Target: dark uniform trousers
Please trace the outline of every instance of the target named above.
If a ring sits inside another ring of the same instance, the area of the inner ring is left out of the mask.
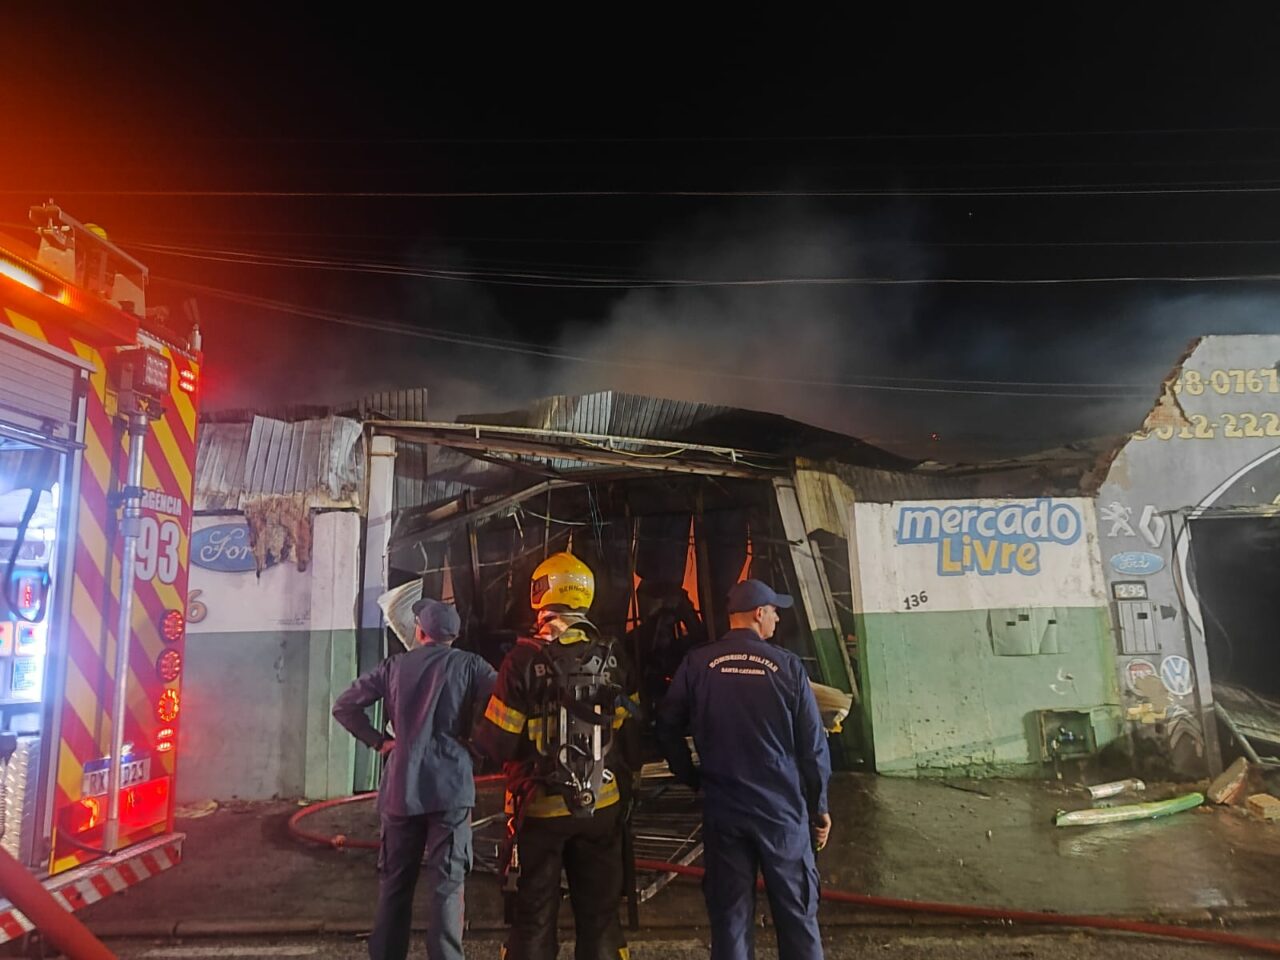
[[[558,952],[557,922],[561,893],[560,883],[562,867],[567,875],[575,922],[576,960],[617,960],[628,955],[619,917],[619,907],[623,885],[621,804],[613,804],[588,818],[568,816],[523,819],[518,841],[520,873],[515,899],[513,929],[503,955],[508,960],[554,960]]]
[[[471,808],[467,807],[414,816],[382,815],[380,852],[378,857],[379,897],[375,922],[368,946],[371,960],[405,960],[409,951],[412,905],[419,873],[424,874],[431,893],[428,901],[426,942],[428,960],[463,960],[464,879],[472,864]]]
[[[703,832],[705,873],[703,887],[711,929],[711,960],[751,960],[754,956],[754,938],[757,874],[762,872],[777,936],[779,960],[822,960],[823,954],[818,922],[819,878],[807,831],[786,828],[762,818],[758,824],[719,823],[706,819]]]

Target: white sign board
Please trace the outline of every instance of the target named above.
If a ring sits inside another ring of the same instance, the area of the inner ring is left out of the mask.
[[[1081,498],[1040,498],[1032,500],[988,500],[861,503],[853,504],[853,560],[860,589],[861,612],[877,613],[973,610],[1014,607],[1067,606],[1096,606],[1106,602],[1097,555],[1095,525],[1092,502]]]

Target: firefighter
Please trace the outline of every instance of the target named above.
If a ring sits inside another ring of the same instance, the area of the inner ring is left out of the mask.
[[[793,600],[756,579],[735,584],[728,597],[729,630],[720,640],[693,649],[679,667],[657,714],[657,739],[675,777],[695,789],[704,788],[704,894],[710,919],[713,960],[744,960],[753,956],[756,874],[762,871],[776,929],[779,957],[788,960],[821,960],[823,955],[817,919],[819,884],[814,853],[826,843],[831,826],[826,799],[830,765],[826,736],[803,662],[791,652],[769,643],[778,622],[778,610],[792,607]],[[696,768],[685,738],[691,730],[701,765]]]
[[[576,960],[618,960],[628,955],[618,913],[624,882],[623,846],[634,752],[634,722],[627,722],[634,700],[620,645],[602,636],[586,615],[595,595],[592,570],[568,552],[548,557],[532,574],[531,603],[537,615],[532,637],[521,638],[503,661],[492,696],[473,740],[483,752],[504,764],[510,835],[505,865],[512,931],[502,955],[509,960],[553,960],[556,955],[561,872],[566,873],[575,920]]]
[[[357,679],[336,701],[332,715],[359,740],[389,759],[379,788],[380,844],[378,860],[379,896],[374,926],[368,945],[371,960],[404,960],[408,953],[414,892],[426,853],[425,870],[432,887],[428,901],[427,950],[428,960],[463,960],[464,882],[472,863],[471,811],[476,800],[472,756],[466,744],[480,706],[488,701],[497,674],[482,657],[452,648],[461,626],[455,606],[424,598],[414,603],[416,646],[410,651],[384,660],[378,667]],[[364,707],[383,699],[394,736],[383,735],[369,722]]]

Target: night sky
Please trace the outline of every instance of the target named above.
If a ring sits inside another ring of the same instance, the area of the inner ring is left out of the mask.
[[[207,358],[205,406],[210,409],[344,401],[376,389],[428,385],[436,418],[516,407],[539,395],[609,388],[772,410],[925,457],[969,458],[1010,454],[1134,428],[1190,337],[1211,333],[1280,331],[1280,283],[1237,278],[1280,274],[1280,13],[1261,3],[1187,15],[1056,6],[1053,16],[937,18],[923,6],[894,20],[752,17],[737,11],[696,22],[687,10],[510,18],[493,7],[475,15],[379,14],[373,5],[322,18],[313,6],[268,20],[251,7],[86,16],[6,15],[0,95],[0,224],[21,230],[28,205],[52,197],[77,218],[97,222],[154,272],[152,303],[198,299]]]

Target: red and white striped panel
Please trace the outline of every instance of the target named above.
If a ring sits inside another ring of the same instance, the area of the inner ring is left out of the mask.
[[[58,903],[70,912],[97,902],[178,864],[181,860],[183,834],[168,834],[136,845],[114,855],[46,880],[44,884]],[[33,924],[6,900],[0,898],[0,944],[18,938],[34,929]]]

